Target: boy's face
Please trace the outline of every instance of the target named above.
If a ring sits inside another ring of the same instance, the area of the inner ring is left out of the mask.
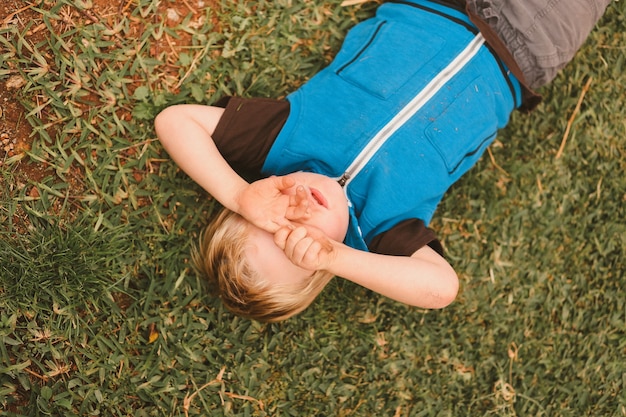
[[[287,175],[295,181],[294,187],[284,190],[284,194],[295,195],[297,186],[303,186],[309,201],[309,217],[293,221],[294,223],[314,227],[322,231],[332,240],[342,242],[346,235],[349,221],[348,203],[343,189],[335,180],[323,175],[305,172],[298,172]],[[274,284],[284,284],[293,283],[300,279],[305,279],[315,272],[298,267],[291,262],[284,253],[273,241],[273,234],[249,224],[248,242],[250,246],[247,254],[250,265],[264,277]]]
[[[295,185],[288,189],[284,190],[284,194],[295,195],[297,187],[302,186],[308,199],[309,205],[310,217],[296,220],[293,222],[308,226],[312,226],[322,231],[331,239],[340,242],[345,238],[348,229],[349,217],[348,203],[344,191],[338,182],[326,176],[318,174],[306,172],[298,172],[287,175],[295,181]]]

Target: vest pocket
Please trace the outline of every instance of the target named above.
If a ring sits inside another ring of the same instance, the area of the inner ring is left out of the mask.
[[[415,35],[415,29],[407,24],[396,22],[378,21],[364,27],[356,26],[357,32],[350,32],[344,43],[342,54],[338,55],[335,60],[338,66],[335,73],[345,81],[379,98],[386,99],[400,89],[411,79],[415,85],[415,79],[422,79],[424,84],[428,82],[439,68],[427,64],[442,50],[446,39],[430,33],[427,40]]]
[[[479,77],[470,82],[456,98],[448,105],[438,109],[439,115],[431,118],[432,122],[426,127],[425,135],[442,159],[450,175],[460,176],[473,166],[496,136],[498,130],[495,114],[495,106],[492,89],[488,88],[483,79]],[[437,96],[432,100],[437,102]]]

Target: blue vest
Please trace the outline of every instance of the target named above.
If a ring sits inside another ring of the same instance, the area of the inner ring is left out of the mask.
[[[357,25],[350,31],[333,62],[287,98],[290,103],[290,114],[268,155],[263,168],[264,173],[281,175],[297,171],[315,172],[337,179],[343,186],[350,205],[350,225],[345,244],[364,251],[374,237],[404,220],[417,218],[429,223],[445,191],[476,162],[495,137],[498,129],[506,125],[511,112],[520,104],[520,86],[484,44],[484,39],[463,13],[425,0],[387,2],[378,8],[376,16]]]

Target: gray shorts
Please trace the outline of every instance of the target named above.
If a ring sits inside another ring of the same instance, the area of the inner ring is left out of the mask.
[[[534,89],[548,83],[556,76],[557,72],[567,64],[584,42],[596,23],[600,19],[611,0],[466,0],[469,8],[491,26],[512,54],[523,73],[529,86]]]

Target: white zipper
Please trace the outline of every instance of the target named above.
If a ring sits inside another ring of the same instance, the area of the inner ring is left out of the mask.
[[[465,48],[462,52],[458,55],[434,78],[402,109],[370,140],[348,167],[338,181],[345,191],[350,183],[359,173],[369,161],[390,137],[417,113],[436,93],[460,71],[479,51],[485,41],[482,34],[478,34]]]

